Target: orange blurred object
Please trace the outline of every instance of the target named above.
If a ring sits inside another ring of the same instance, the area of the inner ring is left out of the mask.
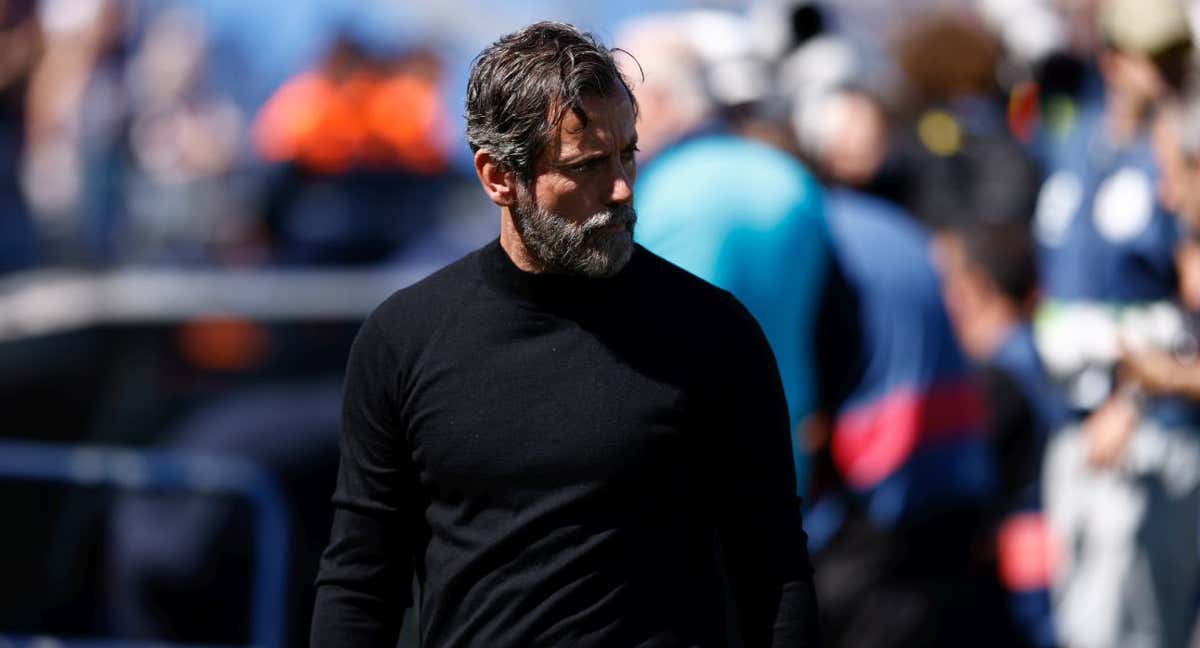
[[[189,321],[178,329],[176,338],[179,349],[184,358],[196,368],[211,371],[238,371],[253,368],[265,359],[269,346],[268,335],[262,326],[254,322],[232,317],[211,317]]]
[[[1009,96],[1007,119],[1010,132],[1021,142],[1028,143],[1032,141],[1040,110],[1039,103],[1040,86],[1034,82],[1023,82],[1015,86]]]
[[[401,67],[387,74],[368,69],[360,70],[341,78],[319,71],[302,73],[280,88],[259,113],[254,126],[255,147],[263,158],[276,162],[294,161],[316,172],[330,174],[342,173],[357,165],[379,168],[396,167],[415,173],[434,174],[446,169],[448,156],[443,105],[434,77]]]
[[[1022,592],[1048,588],[1051,582],[1055,563],[1056,552],[1052,537],[1043,514],[1034,511],[1010,515],[1001,526],[997,538],[998,568],[1001,581],[1010,591]]]

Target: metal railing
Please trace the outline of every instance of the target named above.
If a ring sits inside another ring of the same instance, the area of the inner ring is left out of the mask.
[[[0,343],[101,325],[171,323],[208,315],[238,316],[246,319],[283,321],[306,320],[361,319],[394,291],[414,283],[435,270],[436,265],[409,265],[372,269],[303,269],[237,270],[129,269],[95,273],[59,270],[40,270],[0,277]]]
[[[130,491],[182,493],[245,498],[252,506],[254,523],[251,610],[251,645],[255,648],[283,648],[285,640],[288,550],[288,513],[284,498],[271,474],[253,462],[240,457],[167,451],[147,451],[122,448],[20,441],[0,441],[0,479],[9,480],[58,483],[83,487],[107,487]],[[113,639],[79,639],[0,635],[0,648],[106,648],[165,647],[166,642]]]

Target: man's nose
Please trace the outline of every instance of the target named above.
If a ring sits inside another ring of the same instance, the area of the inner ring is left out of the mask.
[[[632,201],[633,193],[633,181],[622,165],[618,165],[615,172],[611,189],[610,203],[615,204],[627,204]]]

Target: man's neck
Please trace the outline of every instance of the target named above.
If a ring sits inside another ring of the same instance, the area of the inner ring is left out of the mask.
[[[998,298],[978,308],[966,330],[961,341],[965,351],[978,361],[986,362],[995,356],[1014,328],[1020,324],[1021,320],[1015,308]]]

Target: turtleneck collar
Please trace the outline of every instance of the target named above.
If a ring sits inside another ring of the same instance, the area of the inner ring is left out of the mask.
[[[633,265],[637,264],[641,246],[636,245],[631,260],[617,275],[609,278],[594,278],[571,274],[539,273],[527,272],[516,266],[501,245],[498,237],[479,251],[480,269],[485,282],[502,293],[537,301],[571,301],[596,298],[615,290],[625,282]]]

